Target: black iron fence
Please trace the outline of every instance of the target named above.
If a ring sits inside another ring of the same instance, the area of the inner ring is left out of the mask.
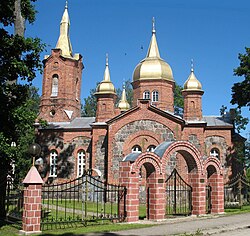
[[[192,210],[192,187],[186,183],[183,179],[179,174],[175,168],[173,171],[166,181],[166,215],[190,215]]]
[[[67,227],[71,225],[84,224],[82,225],[96,224],[100,224],[117,221],[123,221],[125,217],[124,213],[125,211],[125,203],[124,199],[126,192],[125,188],[117,185],[108,184],[99,180],[98,177],[93,177],[86,174],[79,178],[62,184],[44,185],[42,189],[42,229],[48,229],[54,226],[59,227]]]
[[[250,205],[250,182],[241,174],[239,174],[231,180],[225,185],[224,186],[224,200],[225,208],[240,208],[244,205]]]
[[[12,222],[19,224],[22,224],[23,204],[23,185],[21,184],[18,185],[13,183],[15,182],[13,180],[11,177],[7,177],[6,192],[5,204],[6,218],[7,221]]]

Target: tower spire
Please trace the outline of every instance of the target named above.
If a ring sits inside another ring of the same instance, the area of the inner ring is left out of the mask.
[[[107,81],[108,83],[110,80],[110,75],[108,61],[108,53],[106,53],[106,66],[104,74],[104,78],[103,81]]]
[[[191,72],[194,72],[194,61],[195,60],[191,59]]]
[[[56,48],[58,48],[62,50],[62,56],[68,57],[72,57],[73,56],[72,52],[72,48],[69,36],[70,20],[69,21],[68,6],[68,1],[66,1],[65,6],[64,12],[60,23],[60,34],[57,43]]]
[[[148,50],[147,57],[155,57],[160,58],[160,55],[157,43],[156,36],[155,23],[155,19],[153,16],[152,23],[152,36],[150,44]]]
[[[155,18],[153,16],[152,21],[152,33],[155,33],[156,32],[155,27]]]

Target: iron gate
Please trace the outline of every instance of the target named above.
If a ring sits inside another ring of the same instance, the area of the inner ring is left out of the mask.
[[[18,185],[14,183],[13,179],[9,176],[7,177],[6,190],[5,208],[6,214],[6,220],[10,222],[13,222],[17,224],[22,224],[23,202],[23,186],[22,184]]]
[[[210,185],[207,185],[206,188],[206,214],[210,214],[211,212],[212,206],[211,197],[211,193],[212,189]]]
[[[179,174],[176,169],[174,169],[171,174],[166,181],[166,214],[169,215],[190,215],[192,210],[192,187],[185,182]]]
[[[93,177],[87,174],[79,178],[62,184],[44,185],[42,189],[42,229],[48,229],[54,227],[67,227],[71,225],[83,224],[83,225],[104,223],[108,221],[120,221],[124,220],[125,216],[122,212],[125,212],[125,199],[126,191],[125,187],[105,183],[99,180],[98,177]]]
[[[225,185],[224,186],[224,202],[225,208],[240,208],[244,205],[250,205],[250,183],[243,175],[239,174],[231,180]]]

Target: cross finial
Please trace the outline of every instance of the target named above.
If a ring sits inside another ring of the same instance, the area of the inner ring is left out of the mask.
[[[191,72],[194,72],[194,61],[195,60],[191,59]]]
[[[123,89],[125,89],[125,79],[123,79]]]
[[[68,9],[68,1],[66,0],[65,7],[65,9]]]
[[[106,66],[108,66],[108,53],[106,53]]]
[[[152,33],[153,33],[157,32],[155,30],[155,18],[153,16],[152,21]]]

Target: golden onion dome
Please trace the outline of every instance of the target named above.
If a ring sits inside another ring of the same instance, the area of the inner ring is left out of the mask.
[[[123,86],[123,89],[121,99],[119,102],[118,107],[121,111],[125,111],[129,109],[130,109],[130,105],[127,100],[126,95],[125,86]]]
[[[174,81],[173,76],[172,70],[169,64],[164,61],[164,60],[160,58],[160,55],[158,47],[156,38],[156,34],[154,22],[154,17],[153,20],[153,25],[152,36],[150,44],[148,50],[146,58],[141,61],[136,67],[133,73],[133,81],[141,80],[154,79],[163,79],[167,80]]]
[[[196,77],[194,73],[194,70],[192,65],[191,72],[188,78],[184,84],[184,89],[182,90],[187,91],[203,91],[202,88],[202,86],[200,82]]]
[[[108,55],[106,55],[106,66],[104,74],[104,78],[98,86],[97,85],[96,94],[116,94],[116,91],[114,86],[110,79],[110,75],[108,63]]]

